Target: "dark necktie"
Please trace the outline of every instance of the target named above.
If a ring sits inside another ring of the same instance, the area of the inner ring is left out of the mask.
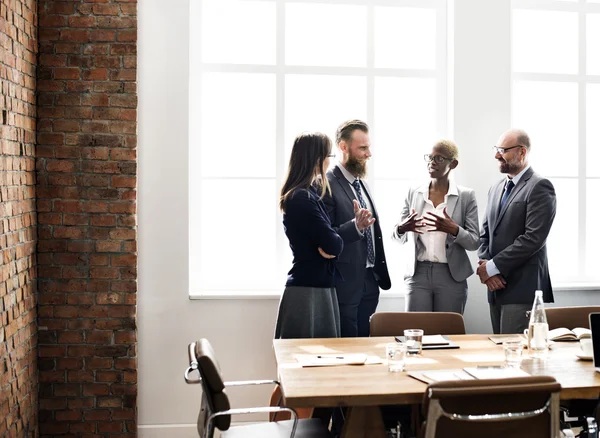
[[[374,265],[375,261],[375,257],[373,244],[372,235],[370,227],[368,227],[364,230],[367,246],[367,258],[370,264]],[[352,184],[356,192],[358,199],[361,208],[367,209],[367,206],[362,194],[360,181],[357,179],[355,179]]]
[[[502,209],[510,195],[511,192],[515,185],[514,184],[512,180],[509,180],[506,184],[502,198],[500,204],[500,211],[502,211]]]

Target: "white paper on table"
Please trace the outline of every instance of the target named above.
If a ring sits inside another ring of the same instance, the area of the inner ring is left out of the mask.
[[[519,368],[513,367],[468,367],[463,370],[477,379],[497,379],[517,377],[527,377],[531,375]]]

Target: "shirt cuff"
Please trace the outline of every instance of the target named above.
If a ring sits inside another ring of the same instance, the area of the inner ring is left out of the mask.
[[[486,266],[486,271],[488,275],[488,276],[492,277],[492,276],[500,274],[500,272],[496,266],[493,260],[494,259],[487,261]]]
[[[355,228],[358,234],[362,237],[364,234],[364,232],[360,230],[359,229],[356,223],[356,219],[354,219],[352,220],[355,226]]]

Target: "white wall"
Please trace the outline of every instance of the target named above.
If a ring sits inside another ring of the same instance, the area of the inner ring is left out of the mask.
[[[139,254],[139,291],[138,296],[139,372],[138,420],[140,437],[192,437],[200,400],[200,386],[185,385],[182,374],[188,363],[186,349],[187,343],[202,337],[209,338],[219,356],[223,372],[228,380],[277,377],[271,343],[278,303],[278,299],[189,300],[187,255],[188,227],[187,179],[188,175],[188,29],[189,0],[145,0],[138,3],[139,21]],[[487,187],[499,177],[490,150],[499,134],[510,126],[510,49],[508,36],[510,17],[508,0],[454,0],[454,21],[456,49],[453,56],[454,110],[454,137],[461,149],[461,162],[456,176],[461,184],[476,188],[481,214],[486,203]],[[484,288],[472,277],[465,317],[469,332],[491,332]],[[600,294],[596,291],[560,291],[556,293],[557,305],[598,304]],[[231,392],[232,398],[240,406],[267,402],[270,392],[266,387]],[[381,298],[380,310],[400,310],[404,308],[404,298]],[[233,230],[228,243],[235,238]]]

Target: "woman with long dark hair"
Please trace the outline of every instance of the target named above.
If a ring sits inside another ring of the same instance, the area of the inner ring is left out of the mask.
[[[295,140],[291,154],[287,175],[281,190],[279,207],[283,213],[283,225],[293,253],[293,262],[280,303],[275,333],[275,338],[297,338],[340,337],[339,307],[335,290],[335,279],[336,271],[334,260],[343,250],[343,239],[334,231],[322,201],[323,196],[330,190],[325,174],[328,166],[332,148],[330,139],[326,135],[319,133],[305,133],[298,136]]]

